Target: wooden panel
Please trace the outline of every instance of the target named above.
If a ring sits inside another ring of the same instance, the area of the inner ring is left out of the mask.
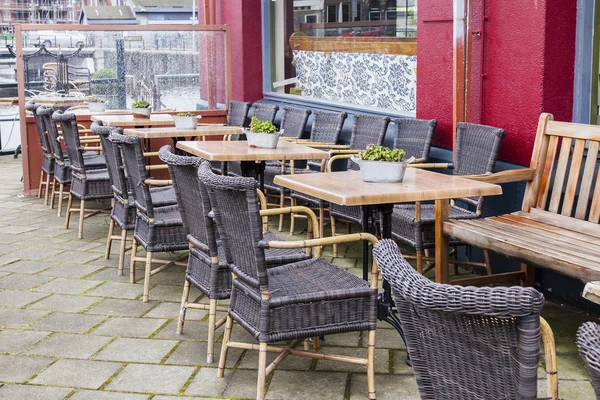
[[[549,208],[548,209],[550,212],[557,213],[561,199],[568,166],[568,162],[571,149],[571,144],[572,140],[568,137],[563,138],[556,169],[555,177],[552,189]]]
[[[549,121],[546,130],[546,134],[577,139],[600,141],[600,126],[584,124],[579,124],[567,122]]]
[[[553,213],[539,209],[532,208],[530,212],[531,213],[517,212],[513,214],[534,220],[565,229],[566,230],[577,231],[584,234],[596,237],[600,239],[600,225],[587,221],[583,221]]]
[[[240,127],[217,125],[210,126],[208,125],[202,125],[193,130],[187,130],[175,129],[174,127],[168,128],[157,128],[135,129],[126,129],[122,132],[126,135],[137,136],[146,139],[176,137],[212,136],[237,135],[242,133],[242,128]]]
[[[586,141],[579,139],[575,141],[574,151],[571,159],[571,163],[569,173],[561,214],[567,216],[571,216],[578,185],[580,172],[584,154]]]
[[[547,122],[554,117],[548,113],[542,113],[540,116],[537,129],[534,147],[530,164],[530,167],[536,170],[533,180],[527,183],[522,205],[521,209],[526,212],[537,203],[540,197],[539,193],[543,175],[543,169],[548,151],[549,141],[549,136],[545,135],[544,133]]]
[[[303,50],[308,51],[331,52],[368,53],[415,56],[417,47],[416,39],[400,39],[393,37],[320,37],[298,36],[291,36],[289,42],[292,50]]]
[[[518,223],[539,229],[544,231],[557,233],[567,238],[571,238],[585,245],[589,244],[594,246],[599,245],[598,238],[594,236],[585,234],[575,230],[570,230],[546,223],[541,222],[531,218],[522,216],[517,213],[514,213],[492,218],[506,222]]]
[[[600,172],[596,177],[596,181],[594,193],[592,201],[592,206],[590,210],[590,215],[588,220],[591,222],[596,224],[600,222]]]
[[[90,120],[94,121],[101,120],[106,126],[127,127],[136,127],[143,126],[141,127],[164,126],[170,126],[175,125],[171,115],[167,114],[151,114],[150,118],[143,118],[135,117],[132,115],[127,115],[123,114],[121,115],[92,115]]]
[[[588,149],[585,167],[584,168],[584,172],[581,181],[581,186],[579,192],[579,196],[575,216],[575,218],[581,219],[585,219],[592,185],[597,162],[599,147],[599,142],[590,142]],[[599,182],[596,182],[596,188],[598,188]]]
[[[540,185],[539,192],[542,194],[539,198],[536,206],[539,208],[545,208],[547,204],[551,178],[554,167],[556,153],[557,147],[558,149],[559,138],[555,136],[551,136],[549,140],[547,149],[547,153],[545,156],[545,162],[543,165],[543,169],[540,181]]]

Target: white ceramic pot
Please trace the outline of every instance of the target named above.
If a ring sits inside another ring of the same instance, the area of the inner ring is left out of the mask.
[[[151,108],[132,108],[131,110],[134,117],[143,118],[150,118],[151,110]]]
[[[405,174],[407,165],[415,160],[412,156],[408,161],[400,162],[394,162],[376,161],[362,160],[355,156],[352,156],[352,161],[360,165],[361,172],[363,181],[367,182],[386,183],[397,183],[402,182]]]
[[[194,116],[190,117],[176,116],[174,114],[173,118],[175,125],[176,129],[181,130],[195,130],[197,126],[198,122],[198,119],[202,116]]]
[[[106,103],[104,102],[88,102],[87,104],[88,108],[91,113],[101,113],[105,112],[106,108]]]
[[[281,132],[277,132],[272,134],[262,133],[255,133],[248,130],[243,131],[246,135],[249,146],[254,147],[264,148],[271,149],[276,149],[277,145],[280,133]]]

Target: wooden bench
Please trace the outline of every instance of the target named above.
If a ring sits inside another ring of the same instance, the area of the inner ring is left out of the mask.
[[[521,210],[510,214],[470,221],[446,221],[443,226],[444,234],[480,248],[496,252],[522,261],[521,271],[456,281],[452,283],[467,284],[483,284],[509,280],[522,280],[527,286],[534,283],[533,265],[545,268],[586,283],[600,280],[600,175],[597,170],[600,138],[600,126],[596,126],[554,121],[551,114],[544,113],[540,117],[530,168],[473,178],[496,183],[515,181],[520,174],[527,183]]]

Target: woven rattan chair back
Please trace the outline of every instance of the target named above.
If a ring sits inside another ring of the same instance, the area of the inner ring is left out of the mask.
[[[247,102],[243,102],[231,100],[229,106],[227,117],[227,126],[245,126],[246,124],[248,114],[251,104]]]
[[[579,329],[577,333],[577,346],[581,357],[584,361],[588,369],[591,378],[592,384],[596,394],[596,398],[600,400],[600,325],[593,322],[585,322]]]
[[[128,199],[128,191],[129,191],[124,169],[122,156],[119,146],[108,138],[111,134],[120,135],[123,133],[122,129],[103,125],[102,121],[99,120],[92,123],[91,128],[92,133],[99,136],[101,144],[106,161],[108,171],[114,194],[123,199]]]
[[[277,112],[279,109],[278,105],[263,103],[254,103],[253,106],[254,110],[254,114],[259,120],[266,121],[273,123],[275,119]]]
[[[347,117],[347,113],[345,112],[338,113],[319,111],[313,111],[313,122],[311,132],[310,140],[316,142],[337,143],[340,137],[344,122]]]
[[[70,112],[63,113],[63,110],[58,110],[53,113],[52,118],[54,122],[58,122],[60,124],[64,141],[68,153],[72,171],[78,173],[85,174],[86,170],[83,158],[83,149],[80,142],[77,124],[76,115]]]
[[[540,313],[545,298],[533,288],[513,287],[476,288],[436,284],[418,273],[404,260],[396,243],[386,238],[374,246],[373,254],[384,277],[392,286],[420,394],[422,399],[535,399],[537,394],[537,373],[540,349]]]
[[[39,141],[43,152],[45,156],[51,155],[51,149],[50,145],[46,132],[45,124],[42,116],[37,114],[37,109],[41,106],[32,102],[28,102],[25,107],[27,111],[32,112],[36,126]]]
[[[364,150],[369,144],[382,145],[385,137],[390,120],[390,117],[385,117],[359,114],[355,114],[354,119],[351,138],[350,149],[357,150]],[[360,169],[358,165],[348,159],[347,166],[348,169],[356,170]]]
[[[237,275],[239,280],[255,288],[268,289],[268,282],[266,264],[264,252],[258,245],[262,238],[262,228],[257,191],[258,185],[257,181],[252,178],[236,177],[227,177],[214,174],[208,162],[203,162],[199,167],[198,176],[207,189],[219,236],[228,262],[233,273]]]
[[[211,206],[206,189],[200,182],[198,178],[198,168],[202,161],[202,158],[176,155],[172,151],[171,146],[165,145],[159,151],[159,158],[168,165],[182,219],[189,232],[192,241],[195,247],[212,256],[217,256],[217,247],[214,224],[209,216],[211,210]]]
[[[426,160],[429,156],[431,148],[432,140],[434,134],[437,126],[437,120],[425,120],[405,118],[394,119],[394,149],[399,148],[405,150],[408,157],[414,157],[418,159]]]
[[[311,110],[307,109],[285,106],[284,105],[280,129],[284,130],[282,136],[288,137],[299,138],[301,137],[305,129]]]
[[[128,180],[132,188],[132,193],[135,199],[135,204],[138,211],[146,214],[149,219],[154,219],[154,209],[149,188],[145,182],[147,178],[141,138],[133,136],[120,135],[112,133],[109,138],[113,143],[117,143],[121,150]]]
[[[53,121],[52,116],[54,112],[54,109],[46,107],[42,105],[37,109],[36,114],[41,117],[49,139],[51,144],[52,153],[55,159],[61,164],[65,164],[65,158],[60,141],[59,140],[59,135],[56,123]]]

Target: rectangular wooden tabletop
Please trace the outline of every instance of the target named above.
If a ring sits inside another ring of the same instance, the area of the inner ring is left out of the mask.
[[[329,156],[328,152],[284,141],[279,141],[276,149],[269,149],[250,147],[247,141],[239,141],[178,141],[177,148],[210,161],[256,161],[281,160],[327,159]]]
[[[124,114],[116,115],[92,115],[90,120],[94,121],[101,120],[105,125],[125,128],[126,127],[136,127],[140,126],[142,127],[165,126],[174,126],[174,122],[172,116],[169,114],[151,114],[150,118],[143,118],[135,117],[131,114]]]
[[[274,180],[275,184],[336,204],[352,206],[365,205],[398,203],[482,196],[502,194],[502,190],[500,186],[467,179],[456,176],[443,174],[416,168],[408,168],[402,183],[373,183],[363,182],[360,171],[282,175],[276,175]]]
[[[68,107],[85,104],[86,100],[82,97],[71,98],[67,97],[39,96],[41,97],[33,97],[33,101],[37,104],[42,105],[49,107],[56,108],[60,107],[61,108]]]
[[[224,126],[221,124],[217,124],[213,125],[203,125],[199,126],[194,130],[187,130],[177,129],[173,127],[142,128],[134,129],[125,129],[123,134],[128,135],[141,137],[147,139],[155,138],[180,137],[200,136],[225,135],[236,135],[242,133],[242,128],[234,126]]]

